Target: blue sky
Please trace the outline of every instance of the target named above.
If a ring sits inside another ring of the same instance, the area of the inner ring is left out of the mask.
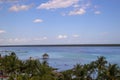
[[[0,45],[4,45],[29,44],[120,44],[120,0],[0,0]]]

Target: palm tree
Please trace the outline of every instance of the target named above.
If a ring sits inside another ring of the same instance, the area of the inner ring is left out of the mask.
[[[24,62],[25,67],[25,71],[24,72],[30,75],[30,79],[33,79],[40,78],[38,79],[37,80],[41,79],[40,80],[42,80],[43,77],[45,76],[49,76],[50,78],[50,75],[52,79],[52,76],[53,78],[52,73],[53,68],[49,67],[47,63],[46,62],[42,63],[38,60],[28,60]]]
[[[0,66],[3,71],[5,77],[6,76],[12,76],[9,78],[11,78],[16,75],[18,75],[19,71],[20,73],[19,67],[22,65],[19,63],[22,63],[22,61],[18,59],[18,58],[14,52],[13,51],[10,55],[6,55],[2,57],[0,61],[1,61],[1,66]]]
[[[85,64],[84,67],[84,68],[86,72],[86,79],[88,80],[92,80],[92,75],[94,75],[94,70],[95,72],[94,68],[95,70],[93,63],[89,64]]]
[[[18,60],[18,57],[15,55],[15,53],[11,53],[11,55],[6,57],[5,59],[8,61],[6,62],[6,71],[7,71],[7,73],[12,73],[15,74],[17,72],[17,70],[20,66],[19,64],[22,61]],[[7,59],[6,58],[7,58]]]
[[[73,76],[73,70],[67,70],[62,72],[63,76],[64,79],[62,80],[70,80],[74,79],[72,78]]]
[[[99,70],[106,66],[107,62],[105,58],[106,57],[101,56],[97,58],[99,59],[95,61],[96,66]]]
[[[87,70],[84,66],[84,65],[77,64],[76,66],[75,64],[74,71],[75,72],[73,72],[76,77],[75,79],[82,80],[86,79],[87,77]]]
[[[110,64],[109,62],[109,65],[105,73],[106,74],[105,78],[111,80],[120,80],[120,69],[117,64]]]
[[[95,61],[95,65],[93,65],[97,68],[96,69],[97,74],[96,72],[97,76],[97,79],[102,79],[100,80],[104,79],[103,76],[104,72],[106,68],[107,62],[105,58],[106,57],[101,56],[97,58],[99,59]]]
[[[55,72],[53,71],[54,69],[48,65],[49,64],[45,61],[41,63],[39,60],[35,59],[30,59],[23,61],[18,59],[18,58],[14,52],[13,51],[10,55],[6,55],[1,58],[0,59],[0,74],[2,71],[2,75],[6,75],[10,77],[9,78],[8,80],[15,80],[13,79],[22,80],[120,80],[120,67],[117,66],[119,65],[113,64],[107,64],[107,62],[105,58],[106,57],[100,56],[102,57],[97,57],[99,58],[95,61],[93,61],[89,64],[79,65],[81,64],[76,64],[73,69],[68,70],[60,72]],[[93,76],[95,75],[96,77]]]

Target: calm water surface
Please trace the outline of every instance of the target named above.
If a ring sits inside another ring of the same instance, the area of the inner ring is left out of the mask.
[[[116,63],[116,64],[120,65],[120,47],[0,47],[0,53],[3,55],[10,52],[3,52],[6,51],[14,51],[17,55],[19,58],[20,59],[25,60],[29,58],[30,57],[36,58],[41,60],[43,54],[46,53],[48,54],[50,58],[49,59],[48,61],[49,65],[55,68],[58,68],[60,70],[65,70],[73,68],[74,65],[78,63],[82,64],[89,63],[91,61],[93,61],[97,59],[97,56],[105,56],[108,61],[112,63]]]

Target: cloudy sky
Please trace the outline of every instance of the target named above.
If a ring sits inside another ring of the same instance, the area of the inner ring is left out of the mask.
[[[29,44],[120,44],[120,0],[0,0],[0,45],[4,45]]]

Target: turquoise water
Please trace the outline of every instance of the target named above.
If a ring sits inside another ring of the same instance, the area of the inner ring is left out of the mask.
[[[8,51],[14,51],[17,55],[20,58],[18,59],[24,60],[29,59],[27,58],[32,57],[36,59],[36,58],[41,60],[43,54],[46,53],[48,54],[50,58],[48,60],[49,65],[55,68],[58,68],[60,70],[65,70],[73,68],[74,65],[78,63],[83,64],[88,63],[97,59],[98,56],[105,56],[108,61],[112,63],[116,63],[116,64],[120,65],[120,47],[76,47],[72,46],[74,47],[0,47],[0,53],[3,55],[11,53]]]

